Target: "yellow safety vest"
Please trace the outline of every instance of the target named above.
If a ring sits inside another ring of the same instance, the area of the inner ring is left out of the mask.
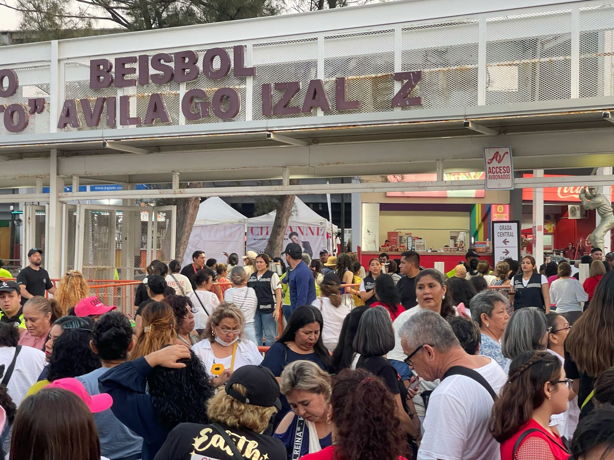
[[[21,328],[26,329],[26,327],[24,317],[22,313],[19,317],[20,322],[18,327]],[[0,310],[0,321],[8,322],[8,317],[4,312],[5,311]],[[7,319],[5,320],[4,321],[5,316]]]

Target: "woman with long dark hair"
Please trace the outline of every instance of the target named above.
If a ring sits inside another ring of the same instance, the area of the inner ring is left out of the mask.
[[[515,358],[511,363],[508,383],[503,387],[500,397],[495,401],[490,425],[493,436],[501,445],[501,460],[532,460],[543,458],[558,460],[568,460],[569,454],[558,432],[549,426],[551,416],[564,412],[567,408],[571,380],[567,379],[559,359],[548,352],[540,351],[526,351]]]
[[[349,254],[343,253],[338,256],[337,260],[336,269],[336,273],[340,280],[342,284],[353,284],[354,273],[353,266],[353,261]],[[359,295],[359,290],[350,287],[346,287],[342,292],[342,294],[346,293]]]
[[[377,258],[372,258],[369,263],[369,272],[367,276],[365,276],[359,288],[360,296],[366,305],[370,305],[376,301],[374,288],[377,277],[381,275],[382,269],[381,261]]]
[[[331,460],[335,459],[368,460],[404,460],[403,455],[408,455],[408,445],[402,431],[398,429],[398,420],[392,416],[396,407],[393,396],[382,381],[363,369],[351,370],[345,369],[334,379],[331,399],[332,411],[332,421],[336,429],[335,444],[319,452],[305,456],[304,460]]]
[[[574,379],[574,389],[578,396],[578,402],[581,409],[580,420],[594,408],[592,398],[594,381],[600,374],[614,365],[614,271],[609,271],[597,286],[590,306],[575,323],[565,342],[565,370],[569,378]]]
[[[113,397],[114,403],[112,407],[113,414],[126,426],[143,438],[142,460],[153,460],[171,430],[180,423],[186,422],[197,423],[208,423],[206,405],[214,391],[202,362],[185,345],[172,345],[149,354],[134,361],[130,361],[116,366],[99,378],[100,389]]]
[[[20,406],[13,425],[13,434],[11,442],[10,458],[18,460],[37,460],[41,459],[52,460],[58,459],[67,460],[100,460],[100,444],[97,430],[91,410],[77,395],[67,390],[56,388],[49,388],[25,399]]]
[[[374,289],[376,301],[370,304],[371,307],[380,306],[386,309],[390,315],[392,321],[394,321],[399,315],[405,311],[405,310],[401,303],[401,298],[391,275],[387,274],[381,274],[375,281]]]
[[[546,313],[550,313],[550,301],[549,284],[547,278],[537,272],[535,259],[532,256],[528,255],[522,258],[521,265],[521,272],[513,277],[512,282],[512,290],[510,290],[510,295],[513,300],[514,311],[528,307],[535,307],[539,308]]]
[[[338,373],[342,370],[356,365],[357,355],[353,348],[353,344],[358,328],[359,323],[362,316],[370,307],[363,305],[352,310],[345,318],[339,336],[338,345],[333,352],[332,361],[332,372]]]
[[[458,313],[463,316],[471,317],[470,306],[471,299],[477,294],[470,280],[454,277],[446,280],[447,294],[448,298],[455,307]]]
[[[330,354],[323,343],[321,333],[324,324],[322,314],[318,309],[310,305],[305,305],[297,308],[292,314],[285,329],[277,341],[268,351],[261,365],[269,368],[276,377],[280,377],[283,370],[288,363],[299,360],[314,361],[322,370],[329,371],[331,364]],[[286,397],[281,397],[282,408],[277,415],[277,421],[281,420],[290,409]]]

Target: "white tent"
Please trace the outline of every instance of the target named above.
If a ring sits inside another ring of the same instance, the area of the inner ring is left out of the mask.
[[[203,250],[207,258],[214,258],[220,261],[226,261],[225,253],[237,253],[240,259],[245,250],[245,227],[248,219],[218,197],[211,197],[200,204],[198,213],[190,237],[183,261],[184,266],[192,262],[192,253],[197,250]]]
[[[331,249],[331,232],[336,232],[337,226],[331,227],[330,222],[318,214],[297,197],[295,200],[284,240],[284,246],[291,241],[290,237],[291,233],[294,241],[298,238],[303,247],[303,251],[309,254],[312,258],[317,257],[322,249]],[[276,210],[264,215],[247,219],[247,250],[252,250],[256,252],[261,252],[265,249],[276,214]],[[294,233],[298,234],[295,238]]]

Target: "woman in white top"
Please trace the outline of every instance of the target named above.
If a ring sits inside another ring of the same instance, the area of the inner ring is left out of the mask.
[[[344,319],[349,314],[349,309],[342,303],[342,299],[340,293],[340,280],[338,276],[335,272],[329,272],[324,277],[320,287],[321,296],[313,301],[311,304],[322,312],[323,320],[322,340],[327,349],[332,353],[337,346]]]
[[[226,382],[234,370],[246,365],[258,365],[262,362],[263,358],[254,342],[245,337],[245,318],[241,311],[233,304],[224,302],[215,309],[210,317],[203,335],[204,339],[192,347],[194,354],[200,358],[207,372],[211,376],[213,386],[218,387]]]
[[[177,295],[186,296],[190,293],[193,292],[193,288],[188,278],[184,275],[180,274],[181,264],[176,260],[172,260],[169,264],[169,268],[170,272],[165,279],[168,286],[174,289]]]
[[[224,300],[237,306],[243,314],[245,319],[245,323],[244,330],[248,338],[257,345],[255,330],[255,316],[258,300],[254,289],[247,287],[247,283],[248,277],[243,267],[238,266],[233,268],[230,274],[230,280],[232,283],[232,287],[226,290],[224,294]]]
[[[573,325],[578,318],[582,315],[583,307],[583,303],[588,301],[588,295],[579,281],[571,276],[572,271],[569,263],[565,262],[561,262],[558,266],[557,270],[559,278],[553,281],[550,287],[550,300],[553,305],[556,305],[556,312],[564,316],[567,321]]]
[[[477,266],[477,271],[486,281],[489,287],[496,278],[496,276],[490,274],[490,266],[488,262],[484,260],[480,260]]]
[[[197,272],[194,279],[197,289],[187,295],[195,308],[196,313],[194,314],[195,328],[199,333],[205,329],[207,322],[213,311],[221,302],[215,293],[210,292],[213,282],[214,276],[213,271],[206,267]]]

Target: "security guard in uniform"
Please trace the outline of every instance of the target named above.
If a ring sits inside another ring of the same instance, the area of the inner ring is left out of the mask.
[[[5,322],[14,323],[16,327],[22,328],[24,331],[26,328],[23,312],[23,309],[21,305],[21,291],[19,285],[13,281],[2,281],[0,284],[0,321]]]

